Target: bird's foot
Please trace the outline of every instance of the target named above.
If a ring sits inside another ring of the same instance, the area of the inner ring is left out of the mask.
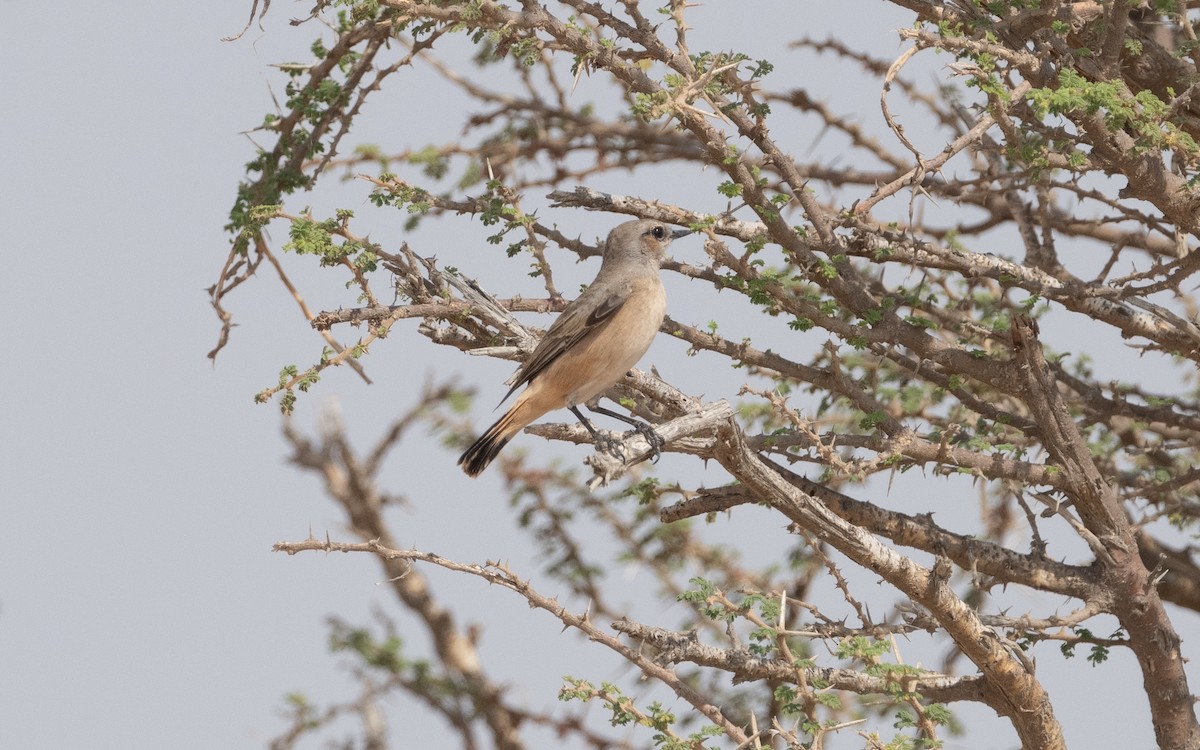
[[[593,444],[598,451],[607,453],[623,462],[627,460],[625,452],[621,441],[616,439],[609,435],[601,434],[597,432],[593,437]]]
[[[632,430],[625,435],[630,436],[636,434],[640,435],[646,440],[650,447],[652,463],[656,463],[661,455],[661,449],[665,446],[665,441],[649,424],[642,422],[637,422]]]

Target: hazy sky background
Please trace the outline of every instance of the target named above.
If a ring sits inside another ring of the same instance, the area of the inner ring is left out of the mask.
[[[318,28],[287,26],[312,5],[276,0],[261,32],[256,25],[238,42],[218,41],[242,29],[250,2],[70,4],[0,1],[6,112],[0,122],[6,153],[0,177],[0,212],[5,228],[0,294],[11,343],[0,390],[4,417],[0,529],[0,748],[111,747],[258,748],[284,726],[276,715],[284,694],[298,689],[318,701],[351,696],[339,659],[325,651],[328,614],[363,623],[379,603],[397,618],[374,561],[366,556],[279,555],[270,544],[316,534],[348,539],[317,481],[288,466],[277,407],[251,403],[284,364],[312,362],[323,345],[305,326],[279,281],[266,271],[228,304],[239,326],[214,368],[205,357],[219,332],[204,291],[214,281],[229,245],[222,228],[252,145],[240,132],[259,124],[284,82],[270,64],[304,58]],[[454,466],[455,455],[418,430],[388,468],[389,487],[407,493],[413,507],[395,518],[401,542],[467,562],[506,558],[520,574],[547,581],[515,527],[495,475],[471,483]],[[745,4],[713,2],[695,12],[693,48],[767,48],[778,67],[773,85],[792,80],[860,102],[863,119],[878,122],[878,81],[838,67],[830,58],[788,57],[786,42],[800,35],[852,34],[886,58],[900,50],[892,30],[911,22],[882,3],[773,2],[752,4],[773,23],[745,25]],[[415,322],[364,361],[376,384],[368,388],[346,368],[329,373],[296,412],[301,429],[312,431],[319,410],[337,402],[359,446],[367,447],[435,372],[479,389],[474,419],[481,430],[512,366],[442,351],[414,333]],[[616,680],[627,672],[515,598],[477,582],[425,570],[445,602],[488,624],[481,647],[500,680],[521,681],[520,693],[535,706],[553,705],[561,674]],[[1095,688],[1129,678],[1132,660],[1117,652],[1112,665],[1096,671],[1078,657],[1049,682],[1072,747],[1146,747],[1153,741],[1144,704]],[[347,143],[378,142],[390,151],[440,141],[459,128],[455,94],[417,88],[380,95]],[[491,291],[537,293],[538,284],[483,243],[484,230],[458,222],[417,235],[418,251],[489,274]],[[657,365],[667,380],[710,399],[735,397],[739,376],[681,357],[684,347],[661,336],[642,366]],[[602,180],[590,186],[721,210],[716,198],[664,173],[661,185]],[[756,555],[790,547],[778,520],[747,507],[713,529],[735,540],[764,527],[777,537]],[[712,293],[669,278],[671,315],[700,326],[712,315]],[[390,721],[414,741],[446,736],[413,705],[393,703]],[[309,301],[316,310],[344,303],[341,285],[296,266],[296,278],[318,290]],[[620,217],[561,211],[552,215],[588,238],[604,234]],[[563,291],[591,278],[597,264],[574,265],[560,252],[551,255]],[[532,645],[562,644],[561,654],[528,675],[523,664]],[[1016,745],[1006,728],[998,737],[948,741],[949,748],[1002,748]],[[926,487],[906,496],[902,480],[890,497],[919,510]],[[698,240],[673,245],[675,257],[704,258]],[[362,186],[347,186],[353,207],[367,207]],[[586,451],[554,446],[553,453],[577,463]],[[524,436],[513,446],[547,451],[541,440]],[[1181,616],[1176,622],[1187,642],[1197,620]],[[729,43],[717,35],[742,26],[742,38]],[[754,317],[728,321],[730,338]],[[425,640],[414,630],[411,653],[420,653]],[[371,237],[394,247],[398,236]],[[815,333],[798,345],[821,346]],[[838,148],[834,137],[813,148]],[[1057,660],[1053,645],[1038,656]]]

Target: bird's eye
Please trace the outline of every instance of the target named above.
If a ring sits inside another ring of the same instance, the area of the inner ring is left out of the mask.
[[[652,231],[652,234],[656,239],[661,240],[666,237],[666,231],[664,227],[660,226],[656,226]]]

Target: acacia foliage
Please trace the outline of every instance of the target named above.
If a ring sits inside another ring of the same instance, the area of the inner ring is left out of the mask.
[[[824,345],[774,347],[722,335],[720,326],[669,318],[662,332],[741,370],[747,388],[709,403],[645,372],[632,374],[614,395],[673,437],[665,450],[722,468],[730,483],[714,488],[600,455],[588,459],[599,483],[619,482],[615,495],[580,489],[578,477],[507,455],[499,464],[523,522],[551,557],[563,601],[592,602],[587,616],[530,587],[516,572],[399,551],[380,512],[387,497],[374,483],[380,462],[414,420],[431,420],[460,444],[468,438],[460,419],[430,407],[460,398],[439,386],[367,456],[357,458],[336,428],[315,441],[290,431],[298,464],[322,472],[362,543],[301,543],[284,549],[339,548],[376,553],[391,573],[397,599],[426,623],[438,647],[426,661],[402,655],[399,642],[341,623],[334,642],[363,659],[364,698],[348,705],[371,735],[379,690],[407,690],[431,704],[468,744],[479,735],[498,747],[524,747],[521,725],[546,725],[584,745],[619,746],[628,740],[577,721],[569,709],[541,714],[516,704],[478,661],[454,616],[429,604],[418,564],[440,565],[505,586],[674,691],[693,715],[635,702],[618,686],[570,678],[562,698],[607,704],[615,724],[638,723],[661,746],[820,745],[859,712],[889,711],[890,720],[861,733],[867,746],[936,746],[961,701],[977,702],[1004,719],[1025,748],[1063,748],[1063,727],[1026,651],[1047,640],[1102,664],[1113,648],[1129,651],[1143,675],[1144,713],[1161,748],[1200,748],[1175,615],[1200,606],[1200,572],[1191,549],[1200,483],[1199,337],[1196,301],[1200,88],[1190,2],[894,2],[914,19],[894,60],[829,39],[796,39],[797,48],[827,56],[881,93],[879,113],[838,112],[811,95],[802,79],[760,50],[694,50],[691,4],[347,1],[318,3],[302,28],[323,26],[309,61],[281,66],[285,92],[230,213],[231,250],[211,294],[226,343],[233,322],[225,301],[266,264],[292,290],[326,350],[310,367],[289,367],[257,397],[288,410],[332,366],[362,367],[395,325],[412,325],[436,344],[514,358],[536,339],[511,313],[556,310],[562,305],[547,247],[593,256],[599,250],[538,217],[550,205],[653,218],[697,229],[705,238],[706,263],[668,262],[666,270],[744,299],[769,323]],[[528,259],[546,297],[504,296],[502,283],[474,285],[398,237],[367,237],[350,210],[319,217],[294,205],[342,172],[352,174],[377,210],[406,212],[410,228],[427,221],[481,222],[510,256]],[[454,138],[409,150],[350,142],[373,94],[430,75],[471,103]],[[580,516],[611,531],[628,558],[657,573],[658,593],[691,607],[687,623],[635,623],[609,604],[605,578],[572,522]],[[785,519],[800,541],[785,564],[756,571],[711,545],[685,520],[754,502]],[[882,503],[889,477],[918,473],[931,482],[975,487],[983,499],[979,522],[968,534]],[[638,188],[655,184],[636,176],[664,166],[712,192],[692,206],[643,192],[601,193],[587,184],[617,172]],[[350,292],[340,308],[310,311],[287,268],[310,259],[346,280]],[[892,635],[931,632],[952,650],[943,674],[890,659]],[[1171,371],[1170,388],[1091,364],[1089,348],[1116,341],[1140,355],[1145,371]],[[795,117],[814,120],[846,144],[836,160],[793,139]],[[1057,596],[1044,610],[1014,614],[992,602],[996,586]],[[891,607],[865,605],[880,594],[855,590],[842,568],[863,568],[887,583]],[[840,590],[851,616],[832,616],[812,602],[816,587]],[[1070,356],[1042,343],[1039,320],[1073,332]],[[907,70],[940,51],[939,86],[921,87]],[[317,710],[299,701],[290,743],[321,724]],[[556,424],[535,429],[553,439],[586,443],[582,427]],[[444,63],[436,50],[468,39],[473,63]],[[573,94],[583,78],[612,93],[599,104]],[[264,230],[286,224],[289,240],[275,248]]]

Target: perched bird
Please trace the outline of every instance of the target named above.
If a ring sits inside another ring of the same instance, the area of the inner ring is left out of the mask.
[[[566,406],[581,420],[598,447],[619,454],[619,444],[599,434],[577,408],[582,403],[594,411],[628,422],[647,439],[656,455],[663,441],[647,424],[590,403],[620,380],[647,351],[665,317],[665,292],[658,272],[666,249],[673,239],[692,233],[654,220],[634,220],[615,227],[605,242],[601,267],[593,283],[559,315],[528,359],[521,365],[503,402],[522,385],[528,384],[507,412],[461,455],[458,463],[469,476],[478,476],[517,432],[550,411]]]

